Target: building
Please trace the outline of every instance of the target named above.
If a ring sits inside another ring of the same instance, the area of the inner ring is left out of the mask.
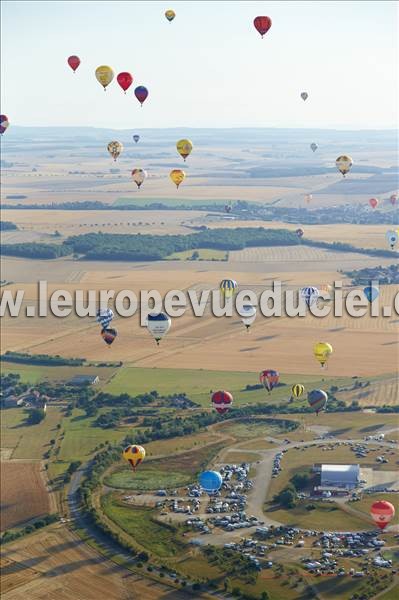
[[[71,385],[75,385],[79,386],[86,385],[91,385],[98,384],[99,382],[99,377],[96,375],[75,375],[68,383]]]
[[[360,479],[360,464],[351,464],[347,465],[343,464],[322,464],[320,472],[320,489],[337,488],[350,489],[358,486]]]

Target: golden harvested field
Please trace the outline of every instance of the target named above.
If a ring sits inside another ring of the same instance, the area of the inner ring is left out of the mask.
[[[166,367],[197,368],[227,370],[259,370],[269,365],[286,373],[317,374],[320,368],[312,356],[313,345],[318,341],[328,341],[334,346],[334,352],[328,364],[328,375],[375,375],[395,372],[398,362],[397,318],[374,318],[367,315],[361,318],[328,316],[321,319],[308,314],[305,318],[272,317],[264,318],[260,314],[248,334],[238,318],[213,318],[207,309],[203,318],[196,318],[188,314],[173,321],[172,329],[158,348],[144,328],[140,328],[137,314],[130,318],[115,318],[114,323],[119,335],[111,349],[106,347],[100,337],[98,325],[89,317],[82,319],[72,316],[62,319],[49,316],[45,321],[23,317],[16,319],[6,318],[3,330],[3,351],[9,349],[84,357],[90,360],[118,360],[144,367]],[[222,277],[233,277],[239,281],[241,289],[251,289],[257,294],[270,286],[271,278],[280,279],[285,287],[296,288],[305,284],[317,284],[342,279],[336,269],[344,267],[346,254],[329,260],[309,263],[305,256],[287,256],[287,248],[270,250],[281,250],[279,266],[285,264],[285,272],[275,271],[277,256],[269,263],[273,270],[265,268],[265,261],[250,263],[212,264],[212,271],[206,263],[193,264],[181,263],[124,265],[65,261],[54,261],[48,268],[47,278],[51,281],[64,269],[65,280],[70,280],[61,287],[72,292],[76,289],[129,289],[138,294],[141,289],[157,289],[162,294],[171,289],[193,290],[217,289]],[[380,305],[392,305],[397,286],[381,286]],[[9,286],[9,289],[25,288],[28,299],[36,299],[37,285],[27,284],[22,286]],[[32,261],[32,273],[41,268],[40,261]],[[305,269],[316,265],[319,269],[311,275]],[[49,292],[60,287],[55,283],[49,286]],[[8,269],[19,261],[8,261]],[[249,269],[258,265],[256,272]],[[26,270],[30,261],[24,261]]]
[[[46,490],[41,472],[41,464],[37,463],[18,461],[6,461],[1,463],[1,531],[5,530],[26,522],[34,518],[48,514],[50,509],[49,496]]]
[[[56,599],[61,600],[97,600],[105,598],[109,600],[118,600],[131,598],[143,600],[157,600],[163,598],[189,599],[189,595],[151,581],[145,580],[98,554],[64,527],[56,526],[26,538],[3,546],[2,599],[7,600],[25,600],[28,594],[30,600]]]
[[[399,381],[397,377],[393,377],[384,380],[371,382],[370,386],[365,388],[347,392],[342,395],[347,402],[357,401],[361,406],[374,405],[372,406],[395,405],[398,403],[399,393]],[[340,399],[342,394],[337,394]]]

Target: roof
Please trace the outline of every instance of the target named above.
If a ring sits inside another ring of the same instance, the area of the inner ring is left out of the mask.
[[[357,464],[348,465],[338,464],[323,464],[321,465],[322,473],[325,474],[332,472],[337,473],[337,472],[344,473],[351,472],[355,472],[359,471],[361,465]]]

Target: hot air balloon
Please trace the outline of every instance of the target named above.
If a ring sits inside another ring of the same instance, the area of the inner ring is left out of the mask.
[[[166,19],[170,22],[173,21],[176,15],[174,11],[171,9],[167,10],[166,9],[165,15]]]
[[[270,17],[266,16],[258,16],[254,19],[253,23],[256,30],[258,31],[262,38],[268,31],[271,27],[272,25],[272,21]]]
[[[369,204],[374,210],[377,207],[379,202],[377,198],[372,198],[370,199],[369,200]]]
[[[305,390],[305,389],[304,385],[300,384],[294,384],[291,389],[291,400],[294,398],[298,398],[304,394]]]
[[[318,148],[318,145],[317,144],[313,142],[313,143],[310,144],[310,147],[314,153]]]
[[[140,168],[134,168],[131,173],[133,180],[136,184],[139,189],[144,181],[147,177],[147,172],[144,170]]]
[[[344,177],[350,170],[353,164],[353,161],[351,157],[346,155],[340,155],[336,160],[336,166],[337,168],[341,173]]]
[[[134,471],[140,463],[144,460],[146,453],[144,447],[137,445],[129,445],[124,448],[122,455],[125,460],[129,463]]]
[[[9,126],[9,121],[7,116],[5,115],[0,115],[0,134],[3,135]]]
[[[313,352],[316,359],[321,365],[323,368],[330,356],[333,352],[333,348],[329,343],[323,342],[319,342],[315,344]]]
[[[394,506],[389,502],[384,500],[380,500],[373,503],[370,509],[370,514],[373,520],[378,527],[382,530],[385,528],[395,515],[395,510]]]
[[[304,198],[306,203],[309,204],[313,198],[312,194],[306,194]]]
[[[225,203],[224,209],[226,213],[230,213],[232,210],[232,204],[230,203],[226,204]]]
[[[184,180],[186,176],[186,175],[184,171],[180,169],[173,169],[170,173],[170,178],[175,184],[178,189],[180,185]]]
[[[301,296],[305,301],[308,307],[309,307],[316,303],[319,296],[319,291],[317,287],[312,286],[309,286],[301,288],[300,292]]]
[[[251,325],[252,325],[256,318],[257,311],[256,307],[250,304],[247,304],[242,306],[238,312],[242,318],[242,321],[248,331]]]
[[[279,381],[279,374],[277,371],[270,369],[261,372],[259,376],[260,383],[264,386],[266,390],[270,393],[273,389],[278,383]]]
[[[103,329],[106,329],[112,320],[113,320],[114,316],[112,309],[108,308],[102,308],[97,311],[96,316],[96,321],[101,325]]]
[[[208,494],[212,494],[217,492],[221,488],[223,481],[223,479],[220,473],[216,471],[203,471],[199,476],[199,483],[202,489],[208,493]]]
[[[115,161],[119,156],[123,150],[123,146],[120,142],[116,141],[111,141],[107,146],[108,151]]]
[[[389,199],[392,206],[396,206],[395,205],[397,202],[398,195],[395,193],[391,195]]]
[[[133,135],[133,139],[135,143],[138,143],[139,139],[140,141],[140,136],[138,134],[134,134],[136,135]]]
[[[150,333],[154,338],[158,346],[161,339],[166,335],[169,330],[171,326],[171,320],[169,316],[162,312],[160,313],[150,313],[147,317],[147,328]]]
[[[374,302],[379,295],[379,289],[375,286],[368,285],[363,290],[363,292],[370,303]]]
[[[128,72],[122,72],[117,75],[117,81],[120,86],[123,90],[125,94],[131,85],[133,81],[133,76]]]
[[[301,97],[303,101],[306,101],[308,97],[308,93],[307,92],[303,92],[300,94],[300,98]]]
[[[73,71],[74,72],[76,71],[79,66],[81,62],[79,57],[75,55],[71,55],[67,60],[68,64]]]
[[[219,287],[222,294],[225,298],[229,298],[233,296],[238,286],[237,282],[235,280],[229,279],[225,279],[223,280],[222,280]]]
[[[142,106],[144,102],[148,96],[149,93],[147,88],[143,86],[139,86],[135,88],[134,93],[136,97]]]
[[[111,67],[110,67],[106,65],[102,65],[97,68],[95,72],[95,75],[99,83],[103,86],[105,92],[107,86],[111,83],[114,77],[114,72]]]
[[[110,346],[114,341],[117,336],[117,332],[115,329],[111,328],[103,328],[101,331],[101,335],[107,345]]]
[[[304,234],[304,230],[302,228],[298,228],[295,233],[296,233],[296,235],[300,238],[302,238]]]
[[[392,250],[393,250],[398,242],[399,237],[398,232],[397,232],[394,230],[390,230],[386,232],[386,239]]]
[[[308,393],[308,402],[311,408],[315,411],[317,415],[326,406],[328,399],[328,394],[324,391],[319,389],[315,389]]]
[[[232,394],[226,391],[218,391],[213,393],[211,397],[211,403],[213,407],[220,414],[224,414],[230,409],[233,402],[233,398]]]
[[[186,160],[186,159],[190,154],[193,148],[193,145],[191,141],[187,139],[181,139],[176,143],[176,147],[179,154],[183,157],[184,161]]]

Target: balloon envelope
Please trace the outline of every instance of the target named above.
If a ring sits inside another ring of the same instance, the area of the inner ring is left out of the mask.
[[[248,304],[246,304],[241,307],[238,312],[242,318],[242,321],[244,325],[245,325],[248,330],[251,325],[252,325],[256,318],[257,312],[257,310],[255,306]]]
[[[317,150],[318,146],[316,143],[312,143],[311,142],[310,147],[314,153]]]
[[[386,232],[386,239],[392,250],[393,250],[398,242],[399,237],[398,232],[397,232],[394,230],[390,230]]]
[[[308,393],[308,402],[310,406],[317,414],[325,407],[327,403],[328,397],[327,393],[324,391],[319,389],[315,389]]]
[[[78,56],[74,55],[71,55],[67,60],[68,64],[73,71],[75,72],[76,70],[79,66],[81,61],[80,60]]]
[[[300,289],[301,296],[305,301],[308,307],[309,307],[316,303],[319,296],[319,291],[317,287],[311,286],[307,286],[309,287],[304,287]]]
[[[101,324],[101,325],[103,329],[108,327],[109,323],[113,320],[114,316],[113,310],[109,308],[105,308],[103,309],[99,309],[97,312],[96,317],[96,321]]]
[[[1,116],[0,114],[0,133],[1,135],[6,131],[9,126],[9,121],[7,116],[2,114]]]
[[[384,500],[380,500],[373,503],[370,509],[370,514],[373,520],[376,524],[381,530],[385,528],[395,515],[395,507],[389,502]]]
[[[129,445],[124,448],[122,455],[125,460],[130,463],[130,464],[134,471],[138,465],[144,460],[146,454],[144,447],[137,445]]]
[[[236,281],[231,279],[225,279],[221,281],[220,286],[220,290],[223,295],[227,298],[232,297],[237,289],[238,285]]]
[[[107,146],[108,151],[115,161],[119,156],[123,150],[123,146],[120,142],[116,141],[111,141]]]
[[[133,139],[135,143],[138,143],[139,139],[140,141],[140,136],[138,134],[134,134],[136,135],[133,135]]]
[[[117,75],[117,81],[118,83],[125,93],[129,88],[131,85],[133,81],[133,76],[128,72],[122,72]]]
[[[333,348],[329,343],[323,342],[319,342],[315,344],[314,349],[314,355],[316,359],[321,365],[323,367],[332,353],[333,353]]]
[[[166,19],[170,22],[174,19],[176,15],[174,11],[171,9],[167,10],[166,9],[165,15]]]
[[[272,25],[272,21],[270,17],[266,16],[258,16],[254,19],[253,23],[256,30],[258,31],[262,38],[268,31],[271,27]]]
[[[135,168],[137,169],[133,169],[131,174],[134,181],[139,189],[144,181],[147,177],[147,172],[144,170],[140,168]]]
[[[304,100],[305,102],[308,97],[308,93],[306,92],[302,92],[300,95],[303,100]]]
[[[294,384],[291,389],[291,395],[296,398],[299,398],[304,393],[305,389],[305,387],[301,384]]]
[[[111,67],[110,67],[106,65],[101,65],[96,69],[95,74],[96,77],[99,83],[103,86],[104,90],[105,90],[107,86],[111,83],[114,77],[114,73]]]
[[[219,414],[223,414],[227,412],[230,408],[233,402],[233,398],[232,394],[224,390],[220,390],[212,394],[211,399],[211,404]]]
[[[103,328],[101,332],[101,335],[104,340],[106,344],[110,346],[114,341],[117,336],[117,332],[115,329],[111,328]]]
[[[351,157],[347,155],[340,155],[336,160],[336,166],[343,176],[345,176],[347,172],[348,173],[351,168],[353,164],[353,161]]]
[[[374,301],[379,295],[379,290],[377,287],[368,285],[363,290],[363,291],[367,299],[370,303]]]
[[[274,387],[278,384],[279,380],[279,374],[277,371],[270,369],[261,372],[259,377],[260,381],[269,392],[271,392]]]
[[[154,338],[158,344],[161,339],[166,335],[169,330],[171,326],[171,320],[169,316],[165,313],[150,313],[147,317],[147,328],[150,333]]]
[[[136,97],[140,103],[142,105],[148,96],[149,93],[146,87],[142,86],[139,86],[135,88],[134,93]]]
[[[298,228],[295,233],[296,233],[296,234],[299,238],[303,237],[304,233],[304,230],[302,228]]]
[[[199,483],[202,489],[209,493],[215,493],[222,487],[223,479],[220,473],[216,471],[205,471],[200,474],[199,479]]]
[[[178,189],[180,185],[184,180],[186,176],[186,175],[184,171],[180,169],[173,169],[170,173],[170,178],[175,184]]]
[[[191,141],[187,139],[181,139],[176,143],[176,147],[178,152],[183,158],[185,161],[187,157],[188,157],[191,152],[193,148],[193,145]]]
[[[371,198],[370,200],[369,198],[369,203],[372,208],[375,209],[377,206],[379,202],[377,198]]]

